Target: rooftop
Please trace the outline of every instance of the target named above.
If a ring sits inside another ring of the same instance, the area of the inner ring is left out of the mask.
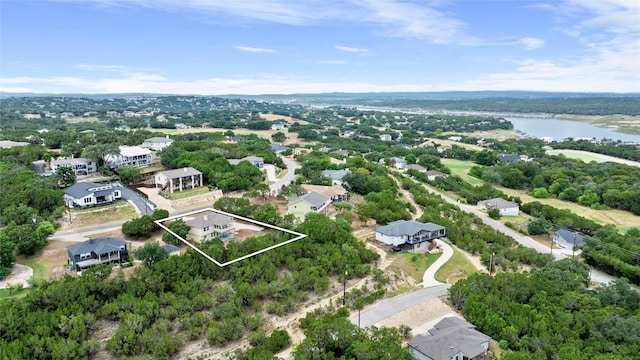
[[[480,344],[490,341],[490,337],[476,330],[473,325],[463,320],[456,317],[447,317],[435,325],[433,329],[429,330],[429,335],[418,335],[408,342],[409,346],[415,348],[430,358],[435,359],[451,359],[455,354],[462,352],[466,358],[473,358],[484,353],[486,349]]]
[[[158,172],[158,174],[161,174],[169,178],[178,178],[188,176],[201,175],[203,174],[199,171],[191,167],[184,167],[184,168],[169,170]]]
[[[317,208],[320,208],[330,201],[330,198],[317,192],[313,191],[301,196],[289,199],[288,206],[304,200],[305,201],[311,204]]]
[[[439,225],[431,223],[421,223],[413,220],[409,221],[405,220],[399,220],[390,223],[385,226],[378,227],[375,231],[385,235],[392,236],[413,235],[419,232],[424,230],[432,232],[446,229]]]
[[[92,252],[98,254],[102,254],[115,251],[120,251],[122,246],[126,246],[126,241],[121,238],[117,237],[103,237],[101,238],[96,238],[87,240],[83,242],[67,246],[69,253],[73,256]]]
[[[487,208],[506,209],[517,207],[519,207],[518,203],[512,201],[508,201],[504,199],[500,198],[493,198],[495,199],[491,199],[480,201],[479,200],[478,205],[483,206]]]
[[[216,225],[226,225],[234,221],[233,217],[221,214],[215,213],[211,213],[209,214],[197,216],[193,218],[185,220],[185,223],[190,226],[199,228],[207,226]]]

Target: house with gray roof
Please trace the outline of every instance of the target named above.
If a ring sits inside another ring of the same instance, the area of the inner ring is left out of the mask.
[[[160,151],[167,147],[171,145],[174,141],[167,136],[165,137],[154,137],[144,140],[144,141],[141,146],[143,148],[149,149],[157,151]]]
[[[495,198],[491,199],[480,201],[476,204],[478,209],[487,211],[493,209],[498,209],[501,216],[519,216],[519,204],[515,202],[506,200],[501,198]]]
[[[104,237],[100,238],[93,238],[83,242],[67,246],[70,270],[80,271],[99,264],[116,263],[120,263],[128,261],[128,250],[126,241],[118,237]]]
[[[257,167],[261,169],[264,167],[264,160],[262,157],[252,156],[248,156],[241,159],[228,159],[228,162],[232,165],[237,165],[242,161],[248,161],[252,165]]]
[[[289,149],[288,147],[281,144],[277,144],[274,143],[270,144],[270,148],[277,154],[279,154],[288,150]]]
[[[61,167],[67,167],[71,168],[74,172],[76,176],[86,176],[92,173],[97,172],[97,164],[94,160],[87,158],[71,158],[69,159],[59,159],[51,160],[50,165],[51,169],[55,172]]]
[[[221,240],[227,240],[232,238],[234,234],[235,228],[234,218],[230,216],[217,213],[211,212],[205,214],[186,218],[184,221],[190,228],[187,236],[190,240],[198,242],[209,239],[218,238]]]
[[[307,213],[312,212],[316,212],[320,213],[325,212],[329,204],[332,202],[330,198],[315,191],[313,191],[301,196],[289,199],[288,205],[287,207],[288,213],[294,214],[297,218],[304,218]]]
[[[430,223],[423,223],[412,220],[397,220],[386,225],[377,227],[375,236],[376,240],[388,245],[397,246],[404,245],[421,246],[422,243],[432,241],[446,236],[446,228],[436,224]]]
[[[175,191],[181,191],[185,189],[194,188],[203,186],[203,176],[201,172],[192,167],[185,167],[183,168],[157,172],[154,178],[156,188],[161,188],[162,191],[167,191],[171,193]]]
[[[579,232],[563,228],[560,228],[553,233],[552,238],[557,245],[567,249],[578,250],[573,248],[584,244],[584,236]]]
[[[108,204],[121,198],[122,196],[121,190],[111,184],[102,184],[90,182],[79,182],[64,189],[64,202],[66,207],[83,207],[97,205]]]
[[[490,337],[476,330],[474,325],[456,317],[446,317],[439,322],[424,335],[417,335],[408,342],[408,349],[414,358],[420,360],[482,360],[489,359],[489,347]]]
[[[347,169],[342,169],[344,170],[323,170],[321,171],[321,175],[325,177],[330,178],[332,182],[332,185],[342,185],[342,180],[344,176],[351,173],[351,171]]]

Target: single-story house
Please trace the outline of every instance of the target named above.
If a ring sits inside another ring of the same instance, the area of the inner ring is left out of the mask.
[[[392,135],[388,134],[381,134],[379,137],[381,141],[391,141],[392,139]]]
[[[419,172],[425,173],[427,172],[427,168],[417,164],[408,164],[406,167],[407,170],[415,170]]]
[[[510,163],[522,160],[520,159],[522,158],[518,155],[504,154],[500,154],[496,157],[498,157],[499,161],[509,163]]]
[[[277,130],[275,131],[281,130],[285,128],[285,124],[283,122],[279,122],[277,123],[273,123],[271,126],[271,130]]]
[[[501,216],[519,216],[519,204],[515,202],[506,200],[501,198],[490,199],[477,202],[477,208],[483,210],[487,211],[491,209],[498,209]]]
[[[79,182],[64,189],[64,202],[66,207],[73,207],[75,206],[82,207],[94,205],[98,205],[110,203],[122,197],[120,189],[111,184],[102,184],[90,182]]]
[[[420,246],[421,243],[430,241],[441,238],[446,236],[446,228],[436,224],[430,223],[422,223],[415,221],[399,220],[390,223],[387,225],[377,227],[375,236],[376,240],[384,243],[388,245],[398,246],[404,244]]]
[[[330,178],[332,182],[332,185],[342,185],[342,181],[343,177],[350,173],[351,171],[347,169],[342,169],[344,170],[323,170],[321,171],[321,175],[325,177]]]
[[[302,184],[301,187],[308,192],[317,192],[325,196],[330,198],[332,202],[344,201],[348,200],[349,194],[345,188],[340,185],[325,186],[321,185]]]
[[[115,155],[112,154],[105,157],[106,164],[111,168],[130,166],[137,167],[144,167],[152,165],[153,162],[150,150],[137,146],[120,146],[119,149],[120,153]]]
[[[573,246],[579,246],[584,244],[584,236],[579,232],[568,230],[569,229],[560,228],[553,233],[552,238],[555,243],[560,246],[564,248],[575,250]]]
[[[141,146],[143,148],[152,149],[150,150],[160,151],[169,146],[173,143],[174,140],[168,138],[168,136],[166,137],[154,137],[144,140],[144,141]]]
[[[50,165],[51,169],[55,172],[61,167],[70,167],[74,172],[78,176],[84,176],[97,172],[97,163],[91,159],[87,158],[71,158],[69,159],[59,159],[51,160]]]
[[[407,163],[407,162],[405,159],[397,157],[395,157],[391,160],[393,160],[394,167],[398,169],[403,169],[406,167]]]
[[[331,198],[314,191],[298,197],[289,199],[287,208],[288,212],[294,215],[299,218],[304,218],[305,215],[310,212],[325,212],[327,207],[331,202]]]
[[[30,143],[26,142],[19,142],[8,140],[0,140],[0,148],[9,148],[25,146],[30,145]]]
[[[216,213],[208,213],[208,214],[191,217],[184,220],[186,224],[190,226],[190,230],[187,235],[188,239],[198,242],[208,239],[217,238],[221,240],[227,240],[233,237],[235,228],[234,223],[234,218],[227,215]]]
[[[194,188],[203,186],[203,176],[201,172],[191,167],[185,167],[180,169],[176,169],[158,172],[155,176],[155,186],[160,188],[164,191],[168,191],[172,193],[175,191],[181,191],[188,188]]]
[[[126,241],[118,237],[103,237],[90,239],[83,242],[67,246],[69,263],[71,270],[79,271],[99,264],[112,263],[119,263],[128,261],[128,251]]]
[[[168,244],[164,245],[162,247],[170,256],[179,255],[180,255],[180,248],[174,245]]]
[[[252,156],[248,156],[241,159],[228,159],[228,162],[232,165],[237,165],[242,161],[247,161],[253,165],[261,169],[264,167],[264,160],[262,157]]]
[[[452,149],[452,146],[450,145],[441,145],[436,148],[436,149],[438,153],[441,153]]]
[[[336,150],[331,153],[333,154],[343,156],[349,156],[349,152],[348,150],[344,150],[340,149],[341,150]]]
[[[446,177],[447,175],[439,171],[435,170],[428,170],[426,173],[428,180],[433,181],[438,177]]]
[[[270,144],[271,149],[277,154],[279,154],[288,150],[289,149],[288,147],[281,144]]]
[[[446,317],[439,322],[425,335],[417,335],[408,342],[408,350],[416,360],[483,360],[488,359],[489,344],[491,338],[475,329],[475,326],[457,317]]]

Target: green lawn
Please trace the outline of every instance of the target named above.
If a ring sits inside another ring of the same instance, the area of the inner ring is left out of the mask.
[[[183,190],[184,191],[179,191],[172,193],[161,193],[162,196],[170,200],[174,200],[181,199],[197,195],[208,193],[209,191],[208,187],[198,187],[198,188]]]
[[[420,254],[407,253],[395,255],[396,259],[391,263],[409,275],[418,282],[422,282],[423,276],[426,269],[434,263],[441,255],[441,253],[433,254],[428,253]]]
[[[562,154],[564,156],[568,158],[577,159],[581,160],[587,163],[592,161],[599,162],[597,163],[608,161],[597,154],[578,153],[570,150],[553,150],[548,153],[552,155],[558,155]]]
[[[478,165],[471,161],[467,161],[452,159],[441,159],[441,163],[450,169],[452,174],[459,176],[464,180],[474,186],[481,185],[485,183],[483,180],[468,175],[469,169],[474,166]]]
[[[479,271],[475,267],[460,250],[454,247],[454,254],[451,259],[447,262],[436,272],[435,277],[436,281],[445,282],[448,280],[452,284],[473,274]]]

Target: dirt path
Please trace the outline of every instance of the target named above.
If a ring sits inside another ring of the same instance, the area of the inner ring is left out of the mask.
[[[416,209],[416,213],[411,215],[413,220],[418,219],[423,216],[423,211],[421,206],[415,202],[415,200],[413,196],[409,191],[402,188],[401,183],[398,179],[394,177],[394,179],[398,186],[400,191],[411,203],[415,208]]]

